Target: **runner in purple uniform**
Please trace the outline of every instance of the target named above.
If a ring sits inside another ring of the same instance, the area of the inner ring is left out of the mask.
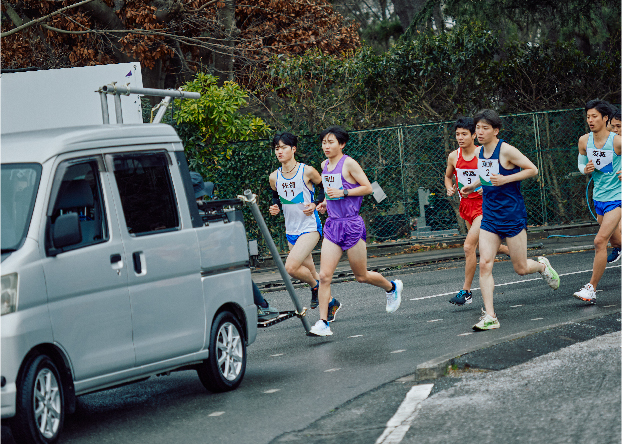
[[[316,209],[321,213],[329,212],[324,228],[324,238],[321,249],[319,298],[320,318],[310,331],[310,335],[321,336],[333,335],[328,322],[329,301],[332,299],[330,286],[334,272],[344,251],[347,251],[349,263],[357,281],[370,284],[385,289],[387,298],[386,311],[392,313],[400,307],[403,284],[400,280],[388,281],[379,273],[367,270],[366,232],[365,224],[359,212],[363,196],[373,193],[371,185],[359,163],[342,152],[349,139],[348,133],[340,127],[336,126],[327,129],[321,133],[322,148],[327,158],[322,164],[322,177],[326,198]]]

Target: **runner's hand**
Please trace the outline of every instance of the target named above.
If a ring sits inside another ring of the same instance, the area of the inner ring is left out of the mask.
[[[447,193],[447,196],[453,196],[456,191],[456,185],[454,185],[450,188],[448,188],[446,189]]]
[[[311,202],[312,203],[305,204],[305,208],[303,209],[303,213],[307,216],[313,215],[314,211],[315,211],[316,207],[315,203]]]
[[[325,200],[319,204],[316,208],[318,212],[322,214],[326,213],[327,209],[326,206],[326,200]]]
[[[275,204],[269,207],[269,213],[273,216],[277,215],[280,213],[280,209],[279,209],[278,205]]]
[[[584,171],[584,174],[587,174],[593,172],[595,169],[594,165],[591,159],[587,164]]]
[[[477,190],[476,192],[481,196],[483,195],[483,188],[481,185]]]
[[[468,186],[464,186],[461,190],[460,188],[460,193],[463,198],[466,197],[473,192],[474,188],[473,185],[466,185]]]
[[[325,189],[325,194],[329,196],[329,197],[333,199],[337,199],[343,197],[343,190],[342,190],[335,188],[328,187],[326,188]]]
[[[499,174],[491,174],[491,178],[490,182],[491,182],[493,186],[500,186],[506,183],[507,183],[507,176],[506,176]]]

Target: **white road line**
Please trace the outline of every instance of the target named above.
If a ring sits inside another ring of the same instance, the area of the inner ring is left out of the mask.
[[[603,308],[608,308],[613,307],[616,305],[615,304],[611,305],[603,306]]]
[[[342,368],[334,368],[326,370],[323,372],[334,372],[339,370]]]
[[[517,305],[510,306],[510,308],[515,308],[524,306],[521,304]]]
[[[533,321],[542,320],[545,318],[538,317],[540,318],[536,318],[530,319]]]
[[[458,334],[458,336],[465,336],[473,334],[473,332],[468,332],[466,333]]]
[[[527,279],[498,284],[495,284],[495,287],[504,286],[523,283],[532,281],[541,280],[541,277],[536,277],[538,278]],[[444,296],[456,293],[453,290],[452,292],[433,295],[409,299],[412,301],[428,299]],[[558,276],[565,276],[583,273],[590,273],[594,270],[590,269],[589,270],[585,270],[560,274]],[[606,267],[607,269],[614,268],[618,268],[622,266],[621,265]],[[480,290],[480,287],[476,287],[471,289],[471,291]]]
[[[214,412],[208,415],[210,417],[217,417],[222,415],[226,412],[222,411],[216,411],[218,412]]]
[[[281,390],[279,389],[270,389],[265,391],[262,393],[269,394],[275,393]]]
[[[282,356],[285,354],[281,353],[276,354],[270,355],[270,357],[275,357]]]
[[[441,321],[444,319],[434,319],[432,320],[426,321],[429,323]]]
[[[350,338],[355,338],[364,336],[360,334],[358,334],[360,335],[354,335],[348,337]]]
[[[404,399],[394,416],[388,421],[385,429],[382,435],[377,439],[376,444],[395,444],[400,443],[408,430],[417,413],[417,409],[421,403],[428,397],[434,384],[422,384],[413,386]]]
[[[401,353],[407,351],[404,349],[399,349],[401,350],[396,350],[391,352],[392,354]]]

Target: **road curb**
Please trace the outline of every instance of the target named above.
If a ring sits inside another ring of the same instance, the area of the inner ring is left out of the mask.
[[[474,352],[517,339],[570,324],[592,320],[617,313],[621,313],[620,308],[606,313],[601,313],[597,315],[587,316],[571,321],[564,322],[551,325],[544,328],[536,328],[506,336],[469,348],[457,354],[453,353],[444,355],[425,362],[417,366],[415,372],[415,381],[422,381],[442,378],[446,373],[447,369],[459,359],[464,356]]]

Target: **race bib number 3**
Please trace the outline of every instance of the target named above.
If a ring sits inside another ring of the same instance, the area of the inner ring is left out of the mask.
[[[587,150],[588,159],[592,161],[596,170],[598,170],[603,173],[613,173],[613,150],[608,150],[596,149],[592,148]]]
[[[498,175],[499,173],[499,163],[498,159],[478,159],[478,172],[482,186],[492,186],[491,177],[493,174]]]
[[[465,186],[470,185],[478,180],[478,171],[475,169],[462,169],[456,168],[456,170],[458,181],[458,189],[461,189]]]
[[[339,173],[335,174],[322,174],[322,180],[323,186],[325,190],[329,187],[339,189],[343,189],[342,180],[342,175]],[[326,192],[326,200],[336,200],[343,199],[343,197],[337,198],[330,198]]]

